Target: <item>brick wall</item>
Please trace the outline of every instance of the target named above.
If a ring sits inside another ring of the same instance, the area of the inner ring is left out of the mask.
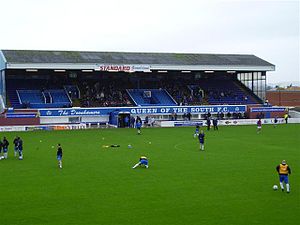
[[[271,103],[274,107],[274,105],[281,106],[300,106],[300,91],[267,91],[266,96],[270,104]]]

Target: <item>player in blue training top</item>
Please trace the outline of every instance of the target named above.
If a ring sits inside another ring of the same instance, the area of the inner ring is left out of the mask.
[[[145,166],[143,167],[148,168],[148,161],[147,157],[143,156],[141,156],[139,162],[132,167],[134,169],[139,166]]]
[[[59,169],[60,167],[62,170],[62,159],[63,153],[62,149],[61,144],[58,144],[57,149],[57,157]]]
[[[141,133],[142,122],[139,120],[136,121],[137,134],[140,135]]]
[[[204,151],[204,139],[205,135],[203,130],[201,130],[199,135],[198,136],[199,141],[200,145],[200,150]]]
[[[199,125],[197,123],[194,135],[194,138],[198,136],[199,134]]]

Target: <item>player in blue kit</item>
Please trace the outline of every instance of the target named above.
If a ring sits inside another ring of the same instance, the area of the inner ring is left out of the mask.
[[[139,166],[145,166],[143,167],[148,168],[148,161],[147,157],[143,156],[141,156],[139,162],[132,167],[134,169]]]
[[[13,141],[14,147],[14,157],[16,157],[18,153],[18,137],[17,135]]]
[[[194,138],[196,138],[199,134],[199,125],[196,125],[195,133],[194,134]]]
[[[141,133],[142,122],[139,120],[137,120],[136,125],[137,130],[137,134],[140,135]]]
[[[200,150],[204,151],[204,139],[205,135],[203,130],[201,130],[199,135],[198,136],[199,141],[200,145]]]
[[[63,153],[62,148],[60,144],[58,144],[57,149],[57,155],[58,165],[61,170],[62,168],[62,159]]]
[[[9,143],[7,139],[5,138],[7,137],[4,137],[2,142],[3,154],[4,158],[7,159],[8,157],[8,149]]]
[[[19,155],[19,160],[23,160],[23,142],[21,138],[19,136],[17,139],[17,147]]]

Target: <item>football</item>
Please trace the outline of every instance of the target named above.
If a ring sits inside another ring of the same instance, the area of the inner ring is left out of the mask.
[[[273,189],[274,191],[278,190],[278,186],[277,185],[273,185]]]

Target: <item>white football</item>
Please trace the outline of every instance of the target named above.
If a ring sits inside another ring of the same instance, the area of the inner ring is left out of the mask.
[[[273,185],[273,190],[278,190],[278,186],[277,185]]]

